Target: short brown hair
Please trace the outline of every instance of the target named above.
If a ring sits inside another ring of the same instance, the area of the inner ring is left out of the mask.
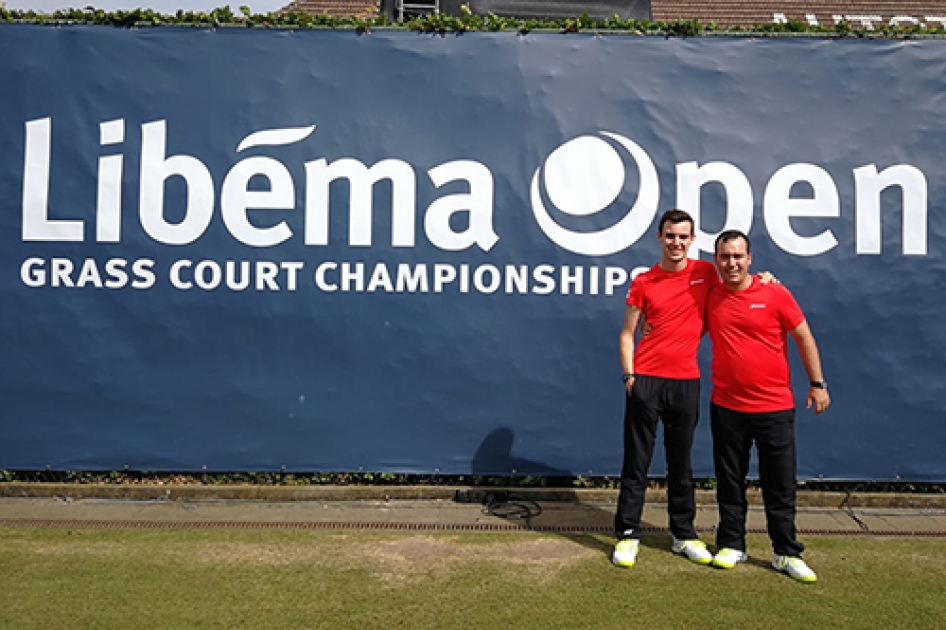
[[[746,242],[746,252],[751,254],[751,242],[748,236],[740,230],[730,229],[719,234],[716,239],[714,247],[714,252],[718,252],[720,243],[724,243],[741,238]]]
[[[665,211],[660,219],[658,230],[658,234],[663,235],[663,229],[666,223],[676,224],[678,223],[689,222],[691,226],[691,234],[695,233],[695,223],[691,215],[685,211],[678,209],[673,209]]]

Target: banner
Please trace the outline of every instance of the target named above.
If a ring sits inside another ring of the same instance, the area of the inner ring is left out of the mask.
[[[401,32],[297,32],[2,25],[0,29],[0,147],[0,296],[2,303],[0,469],[192,471],[382,471],[454,474],[617,475],[620,468],[624,395],[616,347],[630,278],[659,260],[656,218],[669,207],[685,208],[697,218],[698,238],[692,254],[709,260],[714,236],[724,228],[744,228],[753,238],[754,270],[770,270],[795,294],[819,343],[833,404],[822,417],[804,409],[807,380],[791,340],[800,478],[946,480],[943,298],[946,125],[946,42],[651,37],[496,33],[440,37]],[[695,475],[711,476],[709,341],[701,350],[704,408],[694,451]],[[664,474],[659,447],[651,473]]]

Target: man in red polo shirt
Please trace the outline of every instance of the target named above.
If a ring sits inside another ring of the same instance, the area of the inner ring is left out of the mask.
[[[709,564],[713,557],[697,536],[693,523],[696,510],[691,468],[691,450],[700,401],[700,385],[697,352],[703,331],[706,299],[710,290],[721,282],[712,263],[688,258],[687,253],[695,238],[693,218],[682,210],[668,210],[660,219],[657,236],[662,246],[662,260],[651,269],[635,277],[628,293],[625,319],[620,338],[620,356],[627,395],[624,422],[624,452],[618,503],[615,519],[615,533],[618,540],[612,555],[612,563],[622,567],[634,566],[639,549],[640,525],[647,485],[647,474],[654,450],[658,419],[664,422],[664,443],[667,467],[669,524],[673,537],[672,550],[699,564]],[[651,331],[642,337],[635,351],[635,332],[644,316]]]
[[[746,560],[745,525],[747,507],[745,487],[753,441],[756,445],[768,533],[774,549],[773,568],[803,582],[816,582],[817,576],[800,557],[804,547],[796,538],[796,458],[794,428],[795,406],[787,357],[787,333],[794,337],[810,381],[806,405],[820,415],[830,404],[817,345],[802,312],[790,292],[780,284],[762,284],[748,273],[752,261],[751,244],[745,233],[730,229],[717,236],[715,262],[723,283],[710,292],[706,307],[706,324],[713,345],[711,421],[720,523],[717,530],[718,550],[712,564],[726,570]]]

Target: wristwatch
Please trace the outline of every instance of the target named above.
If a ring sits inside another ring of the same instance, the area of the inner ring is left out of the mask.
[[[814,388],[823,389],[827,390],[827,380],[822,380],[818,381],[812,380],[810,383],[810,387]]]
[[[625,384],[632,378],[636,376],[632,373],[625,373],[622,375],[622,379]]]

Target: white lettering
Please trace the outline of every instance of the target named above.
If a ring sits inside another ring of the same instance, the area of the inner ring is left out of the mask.
[[[237,261],[228,260],[225,264],[225,281],[227,285],[231,290],[242,291],[248,289],[250,282],[250,265],[249,261],[239,261],[239,275],[237,272]]]
[[[583,283],[582,268],[577,266],[573,273],[568,266],[561,266],[561,277],[560,292],[564,295],[570,294],[570,287],[573,287],[576,294],[582,294]]]
[[[279,267],[276,263],[269,261],[258,261],[256,267],[256,279],[255,290],[260,291],[267,289],[273,291],[278,291],[279,289],[276,279],[279,273]]]
[[[356,263],[353,269],[350,263],[342,263],[341,274],[342,290],[346,292],[352,291],[353,283],[356,291],[360,292],[364,290],[364,263]]]
[[[677,207],[686,210],[694,219],[696,234],[695,244],[689,253],[690,257],[698,258],[700,251],[710,253],[714,252],[716,236],[724,230],[737,229],[747,233],[751,230],[753,214],[753,192],[747,177],[734,165],[723,162],[711,162],[699,167],[695,162],[679,163],[676,168],[677,178]],[[726,193],[726,220],[722,229],[715,233],[708,233],[703,231],[700,218],[701,214],[701,187],[711,182],[715,182],[721,184]]]
[[[463,250],[477,244],[483,251],[488,251],[499,240],[492,227],[493,183],[491,172],[483,165],[475,161],[464,160],[447,163],[429,170],[428,173],[434,185],[439,188],[451,181],[468,180],[470,192],[450,195],[438,199],[431,203],[426,212],[424,221],[426,234],[431,243],[441,249],[449,251]],[[458,233],[453,231],[450,224],[451,217],[458,212],[467,213],[468,225],[466,231]]]
[[[123,287],[128,283],[128,275],[125,269],[127,261],[123,259],[109,259],[105,265],[105,271],[108,278],[104,283],[106,288],[114,289]]]
[[[426,264],[419,264],[415,266],[412,273],[410,266],[402,263],[398,265],[397,276],[397,292],[428,292],[427,269]]]
[[[128,260],[120,258],[107,259],[103,265],[105,276],[104,282],[99,263],[93,258],[83,259],[76,279],[72,275],[77,266],[68,258],[54,258],[49,261],[48,270],[45,259],[33,257],[24,261],[20,271],[21,279],[25,285],[33,288],[46,286],[47,276],[51,287],[83,288],[87,286],[98,288],[119,289],[128,285],[129,275],[127,269]],[[131,287],[138,289],[149,288],[154,284],[155,277],[149,268],[154,266],[154,261],[147,259],[138,259],[132,265],[132,272],[137,276]]]
[[[765,190],[763,203],[765,225],[773,241],[786,252],[799,256],[812,256],[821,254],[837,246],[838,242],[830,230],[825,230],[817,236],[803,237],[795,232],[790,221],[791,217],[825,217],[836,218],[841,214],[838,193],[832,178],[824,169],[810,164],[790,164],[780,169],[772,176]],[[799,182],[809,183],[812,190],[811,198],[803,199],[791,197],[792,186]]]
[[[919,25],[920,21],[914,17],[906,16],[895,16],[890,19],[889,25],[896,27],[904,25],[908,25],[913,26]]]
[[[75,287],[71,276],[74,269],[72,261],[68,259],[55,258],[51,260],[51,286],[56,287],[62,286],[69,287]]]
[[[169,277],[173,286],[178,289],[185,290],[192,288],[193,284],[188,281],[182,280],[180,276],[182,269],[191,267],[193,263],[189,260],[181,259],[182,260],[175,261],[170,268]]]
[[[880,16],[874,15],[846,15],[846,21],[856,23],[860,23],[861,26],[867,30],[874,30],[873,22],[880,22],[884,19]]]
[[[525,264],[517,267],[512,265],[507,265],[505,269],[506,273],[505,292],[509,294],[515,293],[524,294],[528,292],[528,268]]]
[[[880,196],[882,191],[891,186],[899,186],[902,191],[902,250],[904,255],[927,255],[927,181],[921,170],[909,165],[894,165],[878,173],[875,165],[871,164],[854,169],[856,204],[855,249],[857,254],[879,254],[881,250],[881,227]]]
[[[215,261],[209,260],[204,260],[197,264],[194,271],[194,282],[200,289],[207,290],[215,289],[220,283],[222,279],[222,272],[220,266]]]
[[[474,273],[473,280],[474,286],[479,292],[489,294],[493,293],[498,290],[502,283],[501,273],[498,268],[492,265],[482,265],[477,267]],[[484,279],[487,274],[490,276],[489,280]]]
[[[442,293],[444,286],[454,281],[457,276],[457,271],[453,266],[444,264],[434,264],[434,293]]]
[[[24,161],[24,176],[22,206],[22,241],[83,241],[84,225],[81,220],[52,220],[48,218],[48,197],[51,157],[51,119],[47,118],[27,121]]]
[[[612,296],[616,289],[625,286],[628,282],[628,273],[624,268],[616,267],[606,267],[605,286],[605,295]]]
[[[214,186],[212,177],[206,166],[196,158],[186,155],[176,155],[166,158],[166,122],[162,120],[142,125],[141,164],[139,210],[142,227],[149,236],[160,243],[175,245],[182,245],[194,242],[205,232],[211,221],[214,207]],[[164,219],[165,181],[174,176],[182,177],[186,184],[186,207],[183,220],[176,224],[169,223]]]
[[[538,284],[533,291],[539,295],[547,295],[552,293],[555,289],[555,283],[554,276],[555,268],[551,265],[543,264],[534,268],[533,273],[533,280]]]
[[[373,187],[381,179],[390,179],[392,187],[392,247],[414,247],[416,205],[415,200],[415,176],[412,167],[404,161],[392,159],[380,161],[369,169],[358,160],[343,158],[328,165],[325,158],[305,163],[306,179],[306,212],[305,244],[310,245],[326,245],[328,241],[329,215],[329,193],[331,181],[341,178],[348,179],[350,188],[349,217],[349,245],[369,247],[372,243]]]
[[[260,228],[253,225],[248,218],[247,210],[288,210],[294,208],[295,198],[295,191],[292,178],[287,168],[281,163],[271,158],[263,157],[249,157],[236,164],[229,172],[224,181],[221,194],[221,213],[225,224],[232,235],[242,243],[255,247],[269,247],[283,243],[292,236],[292,232],[283,220],[269,228]],[[248,190],[248,184],[256,175],[268,179],[269,191]]]
[[[298,274],[304,267],[304,262],[288,262],[284,261],[280,263],[280,268],[286,272],[287,284],[287,290],[296,292],[298,283]]]
[[[153,271],[155,261],[150,259],[137,259],[132,266],[132,273],[136,276],[136,280],[132,282],[132,287],[136,289],[147,289],[153,287],[156,281],[156,276]]]
[[[334,292],[338,290],[338,285],[327,281],[326,276],[327,271],[338,269],[338,264],[333,262],[326,262],[319,265],[316,269],[314,277],[316,285],[321,291],[328,292]]]
[[[328,246],[331,190],[348,186],[348,244],[352,247],[372,247],[375,226],[374,199],[380,182],[390,186],[391,247],[414,247],[417,233],[417,185],[414,167],[400,159],[382,159],[370,167],[354,158],[342,158],[330,163],[325,158],[305,162],[304,245]],[[362,291],[366,280],[371,291],[440,292],[453,282],[460,293],[504,290],[507,294],[549,291],[570,295],[613,293],[614,268],[574,267],[528,269],[523,266],[481,268],[464,264],[433,267],[433,289],[427,267],[400,265],[397,272],[374,266],[368,279],[363,263],[332,263],[317,267],[312,278],[325,291]],[[159,244],[188,245],[202,237],[211,225],[216,201],[213,177],[204,162],[188,154],[168,155],[166,120],[141,124],[139,219],[144,232]],[[545,197],[561,212],[560,201],[575,218],[599,211],[539,177],[562,179],[556,170],[537,168],[529,189],[533,212],[540,229],[560,248],[590,257],[608,256],[634,245],[652,225],[661,193],[656,169],[648,153],[628,138],[602,131],[604,153],[623,148],[635,162],[639,175],[637,199],[625,216],[603,229],[563,227],[544,209]],[[499,240],[493,221],[494,183],[489,167],[471,160],[453,160],[426,171],[434,187],[453,191],[433,200],[425,210],[422,229],[430,244],[441,251],[491,250]],[[222,180],[219,199],[222,223],[236,241],[254,248],[279,246],[295,236],[288,217],[268,221],[254,211],[295,209],[296,188],[290,168],[271,157],[252,156],[235,163]],[[787,164],[774,173],[766,185],[762,202],[763,221],[775,245],[791,255],[815,257],[839,246],[836,233],[829,228],[811,236],[796,232],[800,218],[839,218],[841,210],[836,182],[824,168],[813,164]],[[725,162],[683,162],[676,165],[676,205],[694,215],[697,244],[688,255],[712,252],[716,235],[724,229],[752,230],[755,191],[739,167]],[[903,200],[903,254],[927,254],[927,182],[923,172],[905,163],[879,173],[873,164],[855,169],[855,253],[878,254],[881,248],[881,200],[884,189],[900,186]],[[27,121],[23,178],[22,237],[24,241],[83,241],[85,220],[52,219],[49,215],[52,121],[49,117]],[[171,284],[212,290],[225,281],[230,290],[245,291],[254,278],[256,290],[294,290],[303,263],[237,262],[196,264],[188,260],[174,262]],[[118,148],[125,142],[125,118],[99,122],[99,145],[116,149],[98,158],[95,216],[97,242],[120,243],[122,238],[124,157]],[[112,288],[127,285],[132,274],[139,285],[153,284],[153,274],[143,278],[129,272],[127,260],[114,258],[110,268],[80,264],[77,275],[68,259],[50,259],[49,264],[20,268],[23,281]],[[247,134],[237,150],[287,145],[308,138],[315,126],[266,130]],[[706,185],[720,184],[726,197],[724,221],[720,230],[708,229],[700,203]],[[565,142],[544,166],[566,167],[583,161],[585,152],[570,158],[575,143]],[[183,183],[175,200],[183,206],[172,224],[165,206],[167,183],[177,176]],[[614,199],[601,201],[616,206],[628,161],[614,154],[618,170],[601,185],[614,185]],[[890,24],[916,25],[917,19],[900,15],[892,17]],[[875,16],[846,16],[870,26]],[[801,184],[812,187],[809,195],[791,193]],[[804,15],[809,22],[817,23],[814,13]]]
[[[103,285],[102,280],[96,263],[94,259],[89,258],[84,261],[79,274],[76,285],[79,289],[91,283],[94,287],[101,288]]]
[[[45,261],[40,258],[29,258],[22,263],[20,271],[20,276],[22,281],[26,286],[34,288],[44,286],[46,281]]]
[[[389,273],[387,267],[384,263],[377,263],[368,282],[367,292],[374,292],[380,287],[387,292],[394,292],[394,286]]]
[[[120,243],[121,225],[121,204],[123,165],[123,155],[100,156],[99,161],[96,213],[96,241],[101,242]],[[105,146],[123,143],[125,128],[123,118],[100,123],[100,145]]]
[[[250,287],[251,277],[255,279],[254,286],[257,291],[279,291],[283,288],[280,283],[282,270],[286,272],[285,280],[287,290],[296,291],[298,284],[298,274],[305,264],[301,262],[285,261],[277,263],[272,261],[226,261],[222,264],[210,259],[199,261],[196,265],[190,260],[182,259],[174,262],[171,266],[169,276],[172,286],[181,290],[189,290],[195,285],[202,290],[211,291],[224,286],[233,291],[244,291]],[[154,265],[153,261],[145,260],[146,265],[134,267],[136,273],[150,286],[154,281],[154,275],[146,268]],[[324,263],[315,272],[316,284],[320,283],[320,275],[324,275],[326,265],[331,266],[335,263]],[[184,278],[185,270],[193,268],[192,281]],[[335,290],[335,288],[326,288],[323,290]]]

